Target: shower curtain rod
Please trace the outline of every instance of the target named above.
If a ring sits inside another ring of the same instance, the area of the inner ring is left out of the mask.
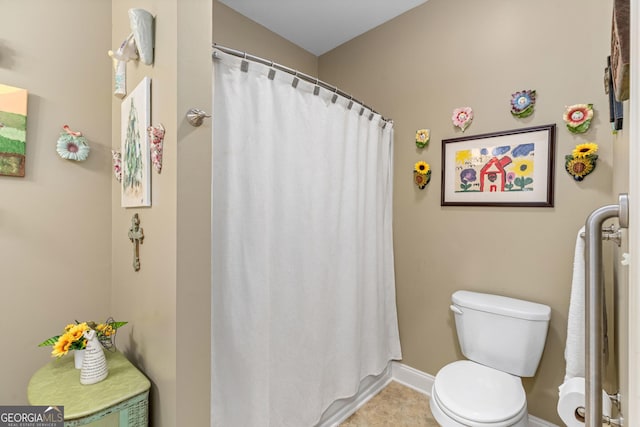
[[[376,111],[359,100],[335,87],[314,77],[285,66],[266,59],[214,43],[212,47],[228,54],[239,57],[266,65],[270,67],[287,73],[334,93],[332,100],[335,104],[338,96],[342,96],[350,101],[348,108],[351,109],[354,103],[361,105],[361,116],[366,108],[371,111],[369,118],[371,120],[375,114],[379,114],[384,123],[383,128],[389,123],[393,123],[393,120],[386,118]],[[213,52],[213,58],[215,59],[215,52]],[[316,95],[318,94],[314,91]]]

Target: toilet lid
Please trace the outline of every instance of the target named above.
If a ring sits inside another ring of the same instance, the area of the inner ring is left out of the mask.
[[[442,409],[454,416],[480,423],[498,423],[512,418],[518,415],[526,405],[526,396],[520,378],[470,361],[458,361],[450,364],[441,369],[436,376],[433,387],[433,392],[442,406]]]

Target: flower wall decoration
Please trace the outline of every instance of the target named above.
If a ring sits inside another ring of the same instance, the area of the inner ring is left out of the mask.
[[[420,161],[414,164],[414,182],[422,191],[430,181],[431,177],[431,169],[429,164],[423,161]]]
[[[530,116],[534,111],[534,107],[536,99],[536,90],[523,90],[512,94],[511,103],[511,114],[515,117],[520,118],[524,118]]]
[[[430,130],[428,129],[421,129],[416,132],[416,134],[415,139],[417,147],[422,149],[423,148],[428,145],[428,144],[430,140]]]
[[[64,125],[56,146],[56,151],[63,159],[79,161],[83,161],[87,159],[90,151],[90,148],[85,137],[83,137],[81,132],[75,132],[70,129],[68,125]]]
[[[563,115],[563,118],[569,131],[573,133],[584,133],[589,129],[594,113],[593,108],[593,104],[576,104],[571,106],[567,107]]]
[[[118,182],[122,182],[122,155],[120,151],[116,150],[111,150],[112,154],[112,160],[113,172],[115,177]]]
[[[162,168],[163,146],[163,142],[165,134],[165,129],[161,123],[156,126],[150,126],[148,129],[149,136],[151,141],[150,150],[152,163],[157,173],[160,173]]]
[[[64,330],[63,334],[51,337],[38,345],[39,347],[48,346],[53,346],[52,357],[60,357],[67,354],[71,350],[81,350],[86,348],[87,340],[84,336],[84,331],[95,330],[99,341],[106,348],[110,348],[114,346],[113,342],[117,329],[127,324],[129,322],[117,322],[109,318],[106,322],[98,324],[92,321],[72,324],[67,325]]]
[[[568,174],[573,177],[575,181],[581,181],[588,175],[594,171],[598,157],[597,153],[598,145],[590,142],[589,143],[579,144],[574,148],[571,155],[565,155],[565,168]]]
[[[458,127],[464,132],[466,128],[470,125],[473,119],[473,110],[469,107],[464,107],[462,108],[458,108],[454,109],[452,116],[452,121],[454,126]]]

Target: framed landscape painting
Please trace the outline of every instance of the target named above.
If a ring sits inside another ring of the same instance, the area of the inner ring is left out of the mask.
[[[151,206],[150,179],[151,175],[150,164],[150,149],[147,129],[150,125],[150,90],[151,80],[146,76],[131,93],[123,100],[121,108],[121,126],[122,180],[121,203],[122,207],[140,207]]]
[[[25,176],[26,135],[27,113],[27,90],[15,87],[0,84],[0,175],[21,177]]]

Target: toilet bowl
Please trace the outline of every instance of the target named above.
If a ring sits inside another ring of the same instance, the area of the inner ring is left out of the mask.
[[[430,400],[431,412],[438,423],[444,427],[528,427],[528,418],[526,396],[520,378],[470,361],[457,361],[446,366],[439,371],[433,385]]]
[[[435,378],[430,399],[431,411],[436,421],[443,427],[528,427],[528,419],[526,395],[520,377],[530,377],[535,375],[545,344],[551,310],[547,305],[496,295],[465,291],[457,291],[452,296],[451,310],[454,314],[457,335],[462,353],[467,359],[450,363],[439,370]]]

